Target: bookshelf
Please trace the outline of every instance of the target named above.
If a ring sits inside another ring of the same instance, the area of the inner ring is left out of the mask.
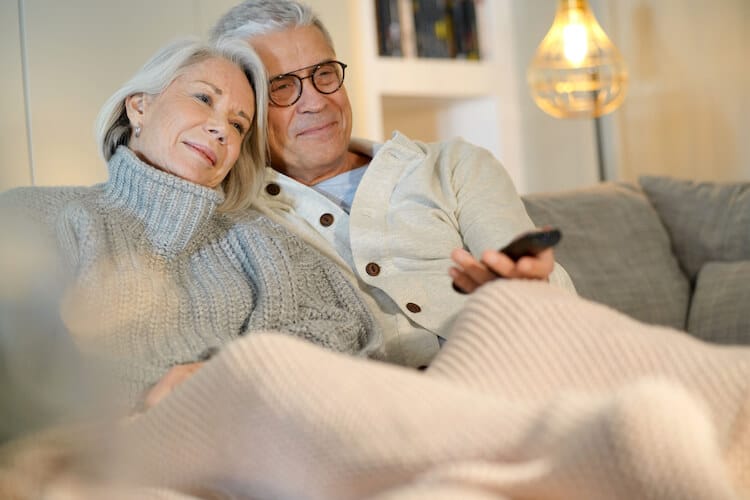
[[[375,0],[350,0],[350,10],[353,18],[351,28],[353,45],[346,48],[357,63],[353,69],[349,87],[355,111],[354,131],[357,135],[380,141],[388,138],[396,129],[413,138],[428,141],[444,140],[458,136],[486,148],[505,162],[506,166],[519,165],[516,138],[510,136],[501,129],[501,124],[514,120],[500,104],[516,91],[508,86],[513,79],[504,78],[502,56],[492,48],[501,46],[495,27],[499,15],[496,2],[479,1],[476,5],[480,59],[426,58],[416,57],[416,51],[405,50],[406,56],[380,56]],[[508,168],[517,185],[522,181],[518,172]]]

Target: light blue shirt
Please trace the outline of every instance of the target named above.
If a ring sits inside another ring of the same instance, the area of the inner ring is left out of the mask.
[[[346,213],[350,213],[353,200],[357,189],[368,165],[366,165],[337,175],[321,182],[311,187],[327,197],[343,209]]]

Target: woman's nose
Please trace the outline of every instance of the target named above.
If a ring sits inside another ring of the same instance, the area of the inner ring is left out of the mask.
[[[216,124],[212,124],[208,126],[208,131],[210,135],[217,139],[219,143],[224,144],[226,140],[226,128]]]

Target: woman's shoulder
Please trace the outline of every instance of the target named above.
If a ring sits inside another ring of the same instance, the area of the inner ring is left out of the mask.
[[[98,191],[96,187],[65,186],[47,187],[33,186],[35,187],[19,187],[0,193],[0,210],[7,214],[15,214],[35,219],[45,220],[55,218],[65,211],[66,206],[89,199],[97,195]]]
[[[248,230],[256,232],[262,232],[274,235],[292,235],[288,230],[259,211],[254,208],[248,208],[225,214],[231,225]]]
[[[31,206],[37,202],[47,203],[56,201],[62,202],[79,197],[84,195],[92,189],[91,187],[75,186],[24,186],[10,189],[0,193],[0,201],[5,205],[14,204]]]
[[[225,215],[233,231],[240,233],[242,239],[249,245],[257,247],[266,247],[273,246],[276,250],[289,254],[298,254],[300,249],[307,246],[299,237],[286,228],[255,209],[249,208],[240,211],[236,211]]]

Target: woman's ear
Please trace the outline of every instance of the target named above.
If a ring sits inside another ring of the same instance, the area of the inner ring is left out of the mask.
[[[142,126],[144,120],[146,104],[147,104],[147,97],[145,93],[142,92],[128,96],[125,100],[125,109],[131,125],[134,128]]]

